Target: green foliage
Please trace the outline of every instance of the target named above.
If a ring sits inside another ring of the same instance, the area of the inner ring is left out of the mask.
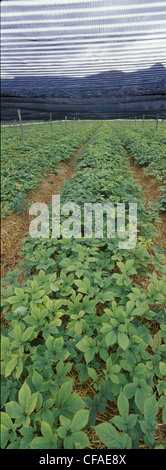
[[[93,428],[101,441],[110,449],[138,449],[141,441],[149,448],[154,447],[158,411],[161,411],[163,425],[166,423],[166,393],[165,380],[166,372],[165,363],[166,353],[165,298],[165,270],[162,266],[163,256],[151,243],[153,236],[153,223],[145,207],[141,189],[128,175],[124,149],[119,136],[119,132],[112,123],[104,123],[78,156],[76,176],[67,182],[61,192],[62,200],[73,198],[81,204],[86,200],[92,202],[91,195],[96,201],[98,185],[99,201],[116,201],[117,195],[121,201],[125,195],[126,203],[138,201],[138,244],[133,250],[120,250],[116,239],[64,239],[37,239],[25,238],[23,252],[23,263],[27,276],[26,282],[20,284],[18,280],[19,270],[11,271],[3,281],[3,293],[2,309],[9,326],[2,329],[2,420],[2,447],[6,449],[78,449],[90,447],[87,431]],[[86,386],[86,382],[91,385],[91,396],[81,397],[73,380],[74,374],[78,375],[78,381]],[[105,413],[110,402],[117,411],[109,422],[104,421]],[[136,280],[138,275],[149,280],[146,289],[140,287]],[[103,413],[103,423],[97,424],[97,412]],[[90,178],[85,179],[86,166],[91,166]],[[158,333],[154,334],[150,322],[155,322]],[[160,268],[160,276],[156,275]]]
[[[128,127],[119,129],[119,134],[125,144],[130,152],[131,158],[132,156],[138,165],[145,167],[145,174],[154,176],[161,184],[160,189],[163,193],[159,199],[159,209],[165,212],[166,208],[166,151],[165,147],[166,139],[165,122],[160,123],[160,130],[155,133],[154,131],[155,127],[155,123],[146,122],[146,128],[140,128],[141,122],[139,122],[134,130]]]
[[[64,124],[61,122],[51,134],[49,122],[43,124],[31,125],[25,126],[24,132],[25,134],[25,141],[20,140],[20,131],[19,127],[11,126],[7,128],[2,128],[2,215],[9,214],[13,212],[20,214],[26,211],[29,205],[27,199],[27,192],[32,192],[48,172],[52,172],[56,170],[60,161],[65,161],[73,156],[73,151],[80,146],[87,139],[93,134],[96,125],[89,129],[80,124],[79,129],[79,133],[73,130],[71,123],[68,124],[68,129],[66,130]]]

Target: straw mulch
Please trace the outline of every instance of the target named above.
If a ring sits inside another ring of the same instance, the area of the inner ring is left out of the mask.
[[[2,222],[2,229],[1,233],[2,241],[2,254],[4,262],[2,268],[2,278],[10,271],[19,266],[21,259],[22,240],[26,237],[28,233],[30,220],[28,212],[22,216],[18,216],[14,214],[5,218]],[[42,202],[48,205],[52,202],[52,195],[57,194],[64,181],[70,178],[74,175],[74,166],[77,154],[82,147],[87,143],[85,142],[74,154],[73,158],[66,162],[60,163],[58,169],[51,173],[46,175],[46,178],[32,195],[26,195],[31,204],[37,202]],[[133,159],[130,159],[130,173],[142,187],[144,191],[144,196],[148,206],[148,202],[157,202],[160,195],[159,185],[154,178],[145,175],[144,170],[135,163]],[[74,364],[68,376],[73,378],[75,390],[81,398],[88,397],[93,398],[96,392],[93,386],[95,382],[89,377],[86,382],[82,384],[79,380],[77,371]],[[117,401],[112,402],[107,402],[106,409],[104,413],[97,411],[96,420],[96,424],[109,421],[114,416],[118,414]],[[166,251],[166,215],[161,213],[162,224],[155,223],[155,227],[157,232],[157,237],[154,242],[158,244]],[[89,449],[105,449],[106,447],[99,439],[93,428],[86,431],[90,442]],[[166,441],[165,430],[162,421],[161,411],[159,408],[158,421],[158,428],[156,432],[156,444]],[[132,278],[133,284],[139,285],[142,289],[146,290],[149,282],[149,278],[144,278],[138,274]],[[104,364],[97,370],[98,376],[98,380],[104,376],[103,370],[105,366]],[[153,330],[153,334],[157,333],[155,319],[151,327]],[[23,271],[22,270],[19,279],[21,283],[25,280]],[[141,439],[140,444],[140,448],[148,448]],[[150,264],[147,271],[152,272],[153,268]],[[160,273],[157,274],[160,278]]]
[[[133,158],[130,158],[130,174],[136,178],[138,183],[142,188],[144,192],[144,196],[146,201],[146,205],[148,209],[148,203],[157,203],[158,200],[161,195],[162,197],[162,192],[160,188],[161,185],[162,187],[162,182],[159,183],[156,179],[156,178],[145,174],[144,169],[144,168],[136,164]],[[161,218],[161,223],[156,222],[154,225],[155,228],[157,233],[157,237],[154,241],[155,244],[159,244],[166,252],[166,213],[165,213],[161,211],[159,213],[160,220]]]
[[[7,271],[11,271],[18,267],[22,259],[21,254],[23,239],[28,235],[30,220],[34,217],[30,217],[28,211],[20,216],[14,213],[5,217],[1,223],[1,277],[3,278],[7,275]],[[52,203],[52,195],[56,195],[66,179],[71,178],[74,174],[74,166],[77,154],[86,144],[86,141],[80,148],[75,151],[73,157],[69,160],[64,162],[60,162],[58,169],[51,173],[47,174],[45,178],[33,193],[34,194],[27,194],[28,201],[32,204],[38,202],[44,203],[48,205]],[[23,272],[21,272],[19,279],[20,282],[25,281]]]

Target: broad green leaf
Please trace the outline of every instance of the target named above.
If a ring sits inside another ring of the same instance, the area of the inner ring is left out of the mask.
[[[86,352],[84,354],[85,359],[87,364],[92,361],[95,355],[95,352],[92,348],[90,349]]]
[[[13,336],[17,341],[21,341],[22,339],[22,333],[21,328],[17,323],[14,327],[13,332]]]
[[[61,336],[60,338],[56,338],[53,343],[53,351],[60,352],[58,351],[62,350],[64,342],[63,338]]]
[[[147,444],[149,448],[150,445],[150,447],[154,445],[155,441],[154,433],[153,432],[148,430],[145,436],[144,435],[144,440],[145,444]]]
[[[18,301],[22,299],[18,299],[18,298],[15,294],[14,296],[8,297],[8,302],[11,304],[17,303],[18,305]]]
[[[118,384],[119,384],[120,381],[119,380],[118,374],[115,374],[111,372],[110,371],[109,376],[110,378],[113,383]]]
[[[2,354],[1,358],[4,359],[2,358],[6,355],[5,354],[9,352],[10,348],[10,343],[8,338],[4,336],[2,336],[1,341],[1,354]]]
[[[48,350],[51,351],[52,351],[53,347],[53,344],[54,340],[53,336],[49,335],[49,336],[46,341],[46,343],[45,343]]]
[[[88,337],[85,337],[77,343],[76,346],[80,351],[85,353],[85,352],[89,351],[90,347],[90,346],[89,342]]]
[[[122,262],[117,262],[117,265],[123,274],[124,273],[126,272],[126,267],[124,263]]]
[[[131,449],[132,447],[132,441],[131,437],[127,434],[126,433],[122,435],[122,441],[124,450],[125,449]]]
[[[159,366],[160,372],[162,375],[166,376],[166,363],[162,362],[159,362]]]
[[[131,338],[131,340],[137,343],[139,343],[143,342],[143,340],[140,336],[134,335],[133,335],[129,338]]]
[[[138,415],[136,414],[129,414],[127,421],[127,422],[128,429],[130,429],[134,428],[137,422]]]
[[[134,396],[137,389],[137,384],[133,382],[131,383],[129,383],[124,386],[123,391],[127,397],[129,399],[133,397]]]
[[[10,417],[7,413],[4,412],[0,412],[0,416],[1,424],[2,424],[7,427],[8,431],[9,430],[13,428],[13,423]]]
[[[58,393],[58,398],[57,402],[58,406],[62,406],[67,400],[71,394],[72,390],[72,383],[70,382],[65,382],[61,387]]]
[[[147,372],[145,364],[141,363],[139,364],[135,367],[135,376],[139,376],[143,375],[145,378],[146,370]]]
[[[129,315],[131,313],[133,309],[135,304],[134,301],[131,300],[127,302],[126,306],[126,310]]]
[[[117,337],[116,332],[113,330],[111,331],[107,334],[105,339],[106,341],[107,347],[111,346],[116,343]]]
[[[89,411],[85,410],[79,410],[75,415],[71,423],[71,427],[70,428],[72,432],[74,432],[78,431],[82,429],[87,425],[89,417]]]
[[[3,424],[1,424],[1,447],[3,450],[6,446],[10,438],[10,436],[8,428]]]
[[[70,429],[71,421],[71,420],[62,415],[60,415],[60,422],[64,429],[65,428],[66,430]]]
[[[129,340],[128,336],[124,333],[118,332],[118,343],[120,347],[124,350],[126,350],[128,348],[129,344]]]
[[[18,397],[19,399],[19,403],[23,409],[25,411],[27,407],[29,404],[29,403],[31,396],[31,391],[28,385],[25,380],[20,390],[19,391]]]
[[[107,359],[106,364],[106,368],[108,372],[110,372],[112,368],[112,361],[111,356]]]
[[[107,291],[103,293],[103,300],[105,301],[109,301],[113,300],[114,296],[115,298],[115,293],[110,291]]]
[[[85,434],[85,433],[81,431],[77,431],[72,434],[72,440],[74,444],[74,447],[77,449],[83,449],[87,447],[89,447],[90,444],[87,434]]]
[[[138,388],[137,389],[135,393],[135,402],[139,410],[143,413],[144,409],[144,403],[147,397],[147,393],[142,389]]]
[[[74,391],[66,401],[64,405],[65,409],[73,414],[77,413],[77,411],[78,411],[85,408],[86,405],[82,398],[75,392]]]
[[[5,378],[8,377],[15,368],[17,364],[18,359],[17,357],[12,359],[11,359],[7,365],[6,364],[5,373]]]
[[[119,374],[120,370],[121,370],[121,366],[117,364],[114,364],[111,369],[111,372],[117,374]]]
[[[149,425],[153,423],[158,410],[158,404],[154,394],[152,396],[146,399],[144,403],[144,418],[145,420]]]
[[[35,300],[36,302],[39,298],[40,300],[42,296],[43,297],[45,293],[45,291],[43,290],[41,290],[35,293]]]
[[[126,268],[126,270],[129,270],[133,268],[134,264],[134,260],[133,259],[131,260],[127,260],[125,264]]]
[[[36,279],[33,279],[33,281],[31,281],[31,286],[33,291],[35,292],[38,287],[38,283]]]
[[[30,424],[30,417],[28,416],[24,417],[23,416],[22,423],[25,428],[28,428]]]
[[[72,439],[72,436],[67,436],[64,440],[64,449],[73,449],[74,445],[74,443]]]
[[[36,307],[37,306],[33,303],[31,303],[31,314],[34,319],[38,321],[39,319],[40,321],[41,316],[41,312],[40,308]]]
[[[30,448],[33,449],[48,449],[50,448],[50,444],[48,440],[46,438],[42,437],[36,437],[31,441],[30,446]]]
[[[162,414],[162,420],[165,425],[166,423],[166,406],[164,406]]]
[[[20,447],[21,438],[19,443],[19,440],[16,441],[11,443],[7,446],[7,449],[19,449]]]
[[[54,416],[51,410],[50,409],[46,409],[43,411],[42,420],[48,423],[51,427],[52,428],[54,421]]]
[[[32,378],[32,382],[36,388],[37,389],[39,390],[41,386],[41,385],[43,382],[43,377],[36,371],[34,371]]]
[[[33,412],[36,407],[38,395],[38,392],[37,392],[33,394],[32,393],[29,403],[26,408],[26,413],[29,415]]]
[[[89,377],[91,378],[95,381],[99,380],[98,379],[98,375],[96,371],[94,370],[96,369],[90,368],[89,367],[87,368]]]
[[[125,431],[126,429],[126,424],[124,422],[123,418],[120,416],[114,416],[111,420],[112,423],[120,430]]]
[[[69,428],[70,427],[66,428],[62,426],[59,426],[58,429],[58,436],[62,439],[64,440],[66,438],[67,434],[68,430],[69,432]]]
[[[16,295],[21,298],[24,298],[24,293],[23,289],[19,288],[15,288],[14,290]]]
[[[119,411],[119,412],[121,416],[124,420],[126,423],[127,421],[127,420],[129,412],[129,404],[128,400],[126,396],[123,392],[121,392],[118,397],[117,402],[118,407]]]
[[[22,373],[23,369],[23,362],[21,358],[19,358],[17,364],[15,374],[16,378],[19,379]]]
[[[30,328],[27,328],[24,332],[22,336],[22,340],[23,342],[27,341],[31,338],[33,331],[34,333],[34,328],[32,327],[28,327]]]
[[[121,437],[114,427],[109,423],[103,423],[94,427],[95,430],[100,440],[106,445],[108,449],[122,449],[123,447],[123,445]]]
[[[79,292],[87,294],[88,290],[88,285],[87,287],[86,282],[84,282],[81,280],[76,280],[75,283],[78,288],[78,290]]]
[[[39,392],[38,391],[37,395],[36,410],[39,411],[42,406],[43,402],[43,398],[41,393]]]
[[[6,405],[5,406],[7,414],[12,418],[18,418],[22,416],[23,414],[23,410],[21,406],[16,402],[14,401],[13,401],[6,403]]]
[[[47,422],[41,422],[41,432],[44,438],[48,440],[50,442],[52,442],[53,438],[53,435],[51,427]]]

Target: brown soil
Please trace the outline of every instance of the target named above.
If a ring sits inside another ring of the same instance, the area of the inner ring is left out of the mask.
[[[130,155],[126,148],[127,155],[130,159],[130,174],[135,178],[137,182],[142,188],[144,192],[145,202],[148,210],[149,203],[157,203],[159,198],[163,194],[159,187],[163,184],[158,182],[155,177],[150,176],[145,174],[144,168],[139,166]],[[166,252],[166,213],[160,211],[159,216],[161,220],[161,223],[156,222],[154,225],[156,232],[157,236],[154,240],[154,244],[159,244]],[[156,435],[155,442],[156,445],[165,442],[165,431],[162,419],[161,413],[161,409],[159,407],[158,420],[158,427],[156,431]],[[145,290],[146,290],[149,283],[149,279],[141,277],[138,273],[135,277],[135,283]],[[158,327],[154,319],[151,323],[151,334],[153,335],[157,333]],[[140,442],[140,447],[147,449],[147,447],[144,442]],[[150,265],[147,271],[152,272],[151,266]],[[160,274],[158,271],[158,276],[160,279]]]
[[[20,252],[22,248],[22,241],[26,236],[28,232],[30,219],[27,212],[21,217],[14,214],[5,218],[2,224],[2,252],[5,260],[7,260],[3,267],[3,278],[8,271],[18,267],[21,260]],[[32,203],[37,202],[43,202],[50,205],[52,199],[52,194],[57,194],[64,181],[73,176],[74,172],[74,164],[78,151],[85,146],[86,142],[75,152],[73,158],[66,162],[60,163],[59,168],[53,173],[47,174],[46,178],[32,195],[28,196],[28,200]],[[143,168],[141,168],[130,158],[130,171],[132,175],[143,188],[148,207],[148,202],[157,202],[160,195],[159,185],[154,178],[145,175]],[[80,397],[94,397],[95,391],[93,387],[94,383],[92,379],[88,378],[86,382],[81,384],[78,378],[78,373],[74,366],[68,375],[73,378],[75,389]],[[97,412],[96,424],[106,422],[118,413],[116,399],[115,402],[107,402],[105,413],[101,413]],[[166,223],[166,215],[161,213],[162,224],[155,224],[158,235],[156,242],[166,249],[165,231]],[[94,430],[90,428],[87,432],[90,442],[89,449],[105,449],[106,447],[100,440]],[[156,443],[160,443],[165,437],[162,420],[160,416],[158,429],[156,433]],[[139,282],[141,287],[146,288],[149,281],[141,276]],[[103,369],[97,369],[99,380],[103,375]],[[142,441],[141,448],[148,448]],[[138,282],[138,278],[134,281]],[[154,333],[156,331],[154,326]],[[23,274],[21,276],[23,280]]]
[[[14,213],[5,217],[1,223],[1,277],[3,278],[7,275],[7,271],[11,271],[17,268],[22,260],[21,254],[23,239],[28,235],[30,219],[29,213],[28,211],[20,216]],[[45,178],[33,193],[34,194],[27,194],[27,198],[30,203],[40,202],[49,205],[52,201],[52,196],[57,194],[65,181],[74,175],[74,165],[78,152],[86,145],[85,141],[78,150],[75,151],[73,156],[69,161],[60,162],[59,167],[54,172],[47,174]],[[25,280],[22,271],[19,278],[20,282]]]
[[[130,158],[130,174],[136,178],[138,183],[142,188],[143,189],[147,208],[149,203],[157,203],[158,199],[162,194],[162,190],[161,192],[160,187],[162,184],[157,182],[156,178],[145,174],[144,169],[144,168],[136,164],[133,158]],[[156,229],[157,237],[154,241],[155,244],[159,244],[166,252],[166,213],[165,213],[161,211],[159,213],[160,220],[161,218],[161,223],[156,222],[154,225],[155,229]],[[129,152],[127,156],[130,156]]]

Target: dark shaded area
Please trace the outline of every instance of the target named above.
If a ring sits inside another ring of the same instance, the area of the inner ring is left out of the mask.
[[[49,119],[49,112],[52,112],[53,119],[63,119],[67,113],[68,119],[78,118],[85,119],[108,119],[126,117],[142,117],[143,113],[148,118],[153,117],[158,113],[162,119],[166,119],[166,69],[163,65],[159,63],[148,69],[127,73],[116,71],[106,72],[82,78],[62,77],[19,77],[12,79],[2,80],[1,91],[1,119],[8,121],[18,119],[17,108],[20,108],[23,120],[34,119]]]

